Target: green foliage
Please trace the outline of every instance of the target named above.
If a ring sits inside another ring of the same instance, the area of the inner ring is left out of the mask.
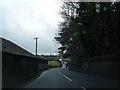
[[[61,45],[59,53],[64,56],[65,54],[70,57],[73,61],[73,63],[77,63],[81,61],[80,60],[91,57],[98,56],[107,55],[115,52],[120,51],[120,37],[119,39],[120,33],[120,2],[114,2],[116,3],[108,2],[92,2],[94,3],[88,2],[66,2],[68,3],[64,3],[64,4],[61,11],[61,16],[63,17],[64,21],[60,23],[59,28],[58,36],[54,38],[61,44]]]
[[[120,56],[120,52],[116,52],[108,55],[97,56],[89,58],[84,59],[80,61],[81,64],[85,62],[92,62],[90,63],[97,62],[116,62],[114,61],[119,62]]]

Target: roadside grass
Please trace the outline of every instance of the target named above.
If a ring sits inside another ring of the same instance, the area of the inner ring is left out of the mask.
[[[61,65],[61,63],[57,61],[48,61],[48,65],[52,66],[53,67],[60,67]]]
[[[71,61],[71,59],[69,58],[61,58],[62,60],[67,61]]]

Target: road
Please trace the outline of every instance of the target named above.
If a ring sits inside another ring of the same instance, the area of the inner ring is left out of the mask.
[[[25,88],[82,88],[84,90],[88,90],[85,88],[118,88],[119,84],[118,86],[119,82],[116,80],[100,77],[95,76],[81,73],[68,70],[67,68],[52,68],[54,69],[47,70],[42,73],[39,77],[32,81],[27,85],[26,84]]]

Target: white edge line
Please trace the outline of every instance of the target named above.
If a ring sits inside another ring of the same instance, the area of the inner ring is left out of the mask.
[[[42,76],[46,73],[44,72],[36,79],[38,79],[42,77],[44,77]]]
[[[80,87],[84,90],[88,90],[84,87]]]
[[[71,81],[73,80],[67,77],[68,76],[63,75],[64,77],[70,81]]]

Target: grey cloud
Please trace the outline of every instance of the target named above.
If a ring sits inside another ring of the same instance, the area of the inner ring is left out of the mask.
[[[55,35],[57,27],[58,21],[59,23],[60,18],[57,16],[56,11],[52,11],[53,10],[53,6],[55,5],[54,9],[55,7],[56,9],[56,5],[52,3],[48,3],[52,5],[51,9],[50,8],[50,6],[47,8],[44,8],[47,7],[47,6],[42,4],[42,1],[45,5],[45,2],[44,0],[41,0],[41,2],[40,4],[40,0],[35,0],[33,4],[33,2],[24,2],[24,0],[22,0],[19,2],[15,2],[14,0],[10,2],[6,0],[2,2],[5,2],[1,4],[0,3],[0,8],[1,6],[3,11],[4,11],[2,19],[0,16],[0,20],[1,22],[2,20],[2,26],[0,22],[0,27],[2,27],[2,37],[3,37],[10,40],[15,43],[19,45],[32,53],[36,52],[35,51],[35,40],[32,38],[37,37],[39,37],[38,44],[38,53],[41,54],[49,54],[50,52],[55,53],[59,45],[56,44],[54,40]],[[44,11],[48,9],[49,7],[49,10],[47,10],[49,11]],[[50,13],[50,9],[51,11],[53,13]]]

